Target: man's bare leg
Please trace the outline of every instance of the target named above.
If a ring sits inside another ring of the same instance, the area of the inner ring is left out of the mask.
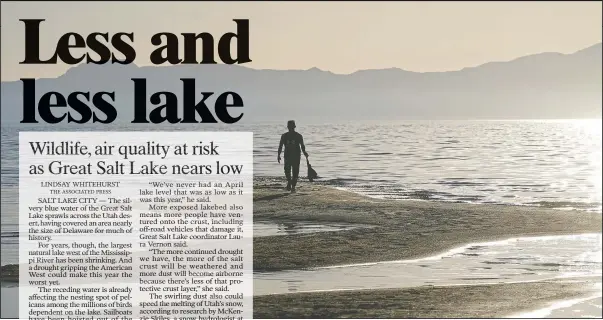
[[[291,180],[291,192],[294,193],[297,191],[295,190],[299,175],[300,162],[300,158],[298,158],[293,161],[292,166],[293,176]]]
[[[292,186],[291,181],[291,164],[286,158],[285,160],[284,169],[286,178],[287,180],[287,185],[286,190],[289,191],[290,191]]]

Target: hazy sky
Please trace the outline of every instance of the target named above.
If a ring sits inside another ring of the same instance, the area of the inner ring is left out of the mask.
[[[24,25],[19,19],[47,19],[41,26],[43,40],[40,45],[43,59],[50,57],[60,36],[68,31],[86,34],[94,32],[135,32],[136,64],[147,65],[149,52],[154,48],[149,41],[152,34],[159,32],[212,32],[216,37],[237,29],[232,19],[250,19],[250,46],[252,62],[245,66],[262,69],[308,69],[314,67],[338,73],[350,73],[360,69],[388,68],[395,67],[413,71],[440,71],[455,70],[492,61],[507,61],[525,55],[550,51],[570,53],[600,42],[602,38],[602,2],[456,2],[375,2],[283,3],[269,2],[259,3],[228,2],[208,3],[176,2],[90,2],[1,2],[2,67],[1,76],[3,81],[29,77],[54,77],[63,73],[69,65],[18,65],[23,60],[24,44]]]

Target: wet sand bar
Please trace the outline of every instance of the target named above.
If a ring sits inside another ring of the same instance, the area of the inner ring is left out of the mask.
[[[259,237],[254,239],[254,271],[274,271],[393,260],[411,259],[434,255],[468,243],[509,239],[513,237],[594,233],[601,233],[601,213],[556,210],[533,207],[417,201],[399,201],[375,199],[323,186],[303,184],[295,194],[288,194],[280,184],[255,185],[254,194],[254,220],[282,223],[299,221],[317,223],[341,223],[373,226],[369,228],[357,228],[346,230],[279,236],[277,241],[274,237]]]

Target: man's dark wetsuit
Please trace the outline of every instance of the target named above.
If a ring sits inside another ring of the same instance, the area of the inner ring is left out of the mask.
[[[305,151],[305,148],[302,135],[294,131],[290,131],[283,134],[280,141],[279,148],[279,155],[283,145],[285,147],[284,158],[284,169],[287,180],[290,185],[290,187],[294,189],[296,185],[298,179],[302,149]]]

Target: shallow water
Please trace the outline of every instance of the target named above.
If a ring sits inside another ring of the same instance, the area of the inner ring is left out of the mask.
[[[602,298],[600,295],[594,298],[578,299],[571,301],[576,303],[565,304],[561,303],[557,304],[547,310],[546,318],[575,318],[579,317],[584,318],[602,318],[602,307],[603,303]]]
[[[288,271],[268,273],[255,273],[254,278],[255,295],[301,292],[368,289],[383,288],[400,288],[430,285],[447,285],[503,283],[533,281],[555,278],[601,276],[602,268],[601,258],[602,250],[602,234],[520,238],[494,242],[473,244],[454,249],[439,255],[419,259],[336,266],[299,271]]]
[[[600,292],[596,294],[584,297],[566,300],[556,301],[552,303],[548,306],[540,309],[522,313],[512,314],[507,317],[512,318],[557,318],[602,318],[602,306],[603,304],[601,294]]]
[[[304,234],[322,232],[332,232],[349,230],[359,228],[365,228],[370,226],[346,224],[337,224],[333,223],[325,224],[310,223],[304,222],[293,222],[281,223],[265,222],[254,222],[253,229],[254,237],[261,237],[285,235]]]

